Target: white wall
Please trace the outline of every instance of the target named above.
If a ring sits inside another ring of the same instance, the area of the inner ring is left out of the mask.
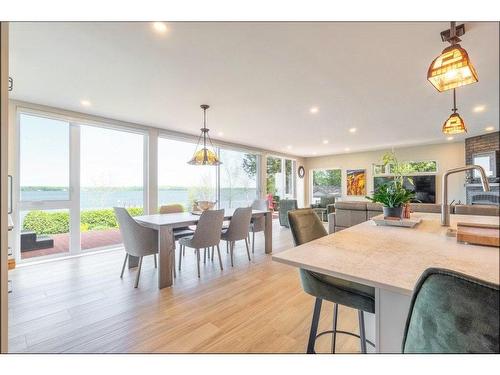
[[[316,157],[305,159],[306,178],[305,187],[305,192],[306,204],[310,204],[311,199],[310,194],[312,174],[312,169],[321,168],[340,168],[342,171],[342,200],[365,200],[364,197],[349,196],[345,195],[347,190],[346,173],[347,169],[366,169],[367,177],[367,193],[373,192],[373,172],[372,165],[376,163],[380,163],[383,154],[391,150],[383,150]],[[465,165],[465,146],[463,141],[461,142],[427,145],[394,149],[398,160],[403,161],[407,160],[415,161],[436,160],[438,164],[438,172],[436,176],[436,203],[441,203],[441,180],[443,172],[451,168]],[[457,174],[449,176],[449,201],[453,200],[465,202],[465,174]]]

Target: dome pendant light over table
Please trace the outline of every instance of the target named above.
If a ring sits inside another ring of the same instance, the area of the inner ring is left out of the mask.
[[[209,135],[209,130],[206,126],[206,111],[209,107],[209,105],[204,104],[200,106],[203,110],[203,128],[200,129],[201,133],[194,153],[192,158],[188,162],[188,164],[193,165],[207,165],[216,166],[222,164],[219,160]],[[203,142],[201,150],[199,149],[201,141]],[[210,146],[208,149],[207,139]]]
[[[459,37],[465,33],[465,27],[463,24],[457,27],[455,26],[455,22],[451,22],[451,26],[449,30],[443,31],[441,34],[442,40],[451,44],[451,45],[444,49],[440,55],[433,60],[428,70],[427,78],[432,85],[440,92],[452,89],[473,83],[478,82],[478,78],[477,73],[472,63],[469,58],[467,51],[458,44],[461,40]]]

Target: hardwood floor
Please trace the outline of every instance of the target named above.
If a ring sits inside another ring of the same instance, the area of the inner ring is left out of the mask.
[[[138,290],[133,288],[135,270],[126,270],[123,280],[118,277],[125,252],[119,250],[41,264],[19,267],[9,274],[14,284],[14,291],[9,297],[9,352],[54,353],[111,353],[305,353],[314,299],[302,291],[297,270],[272,261],[270,255],[265,255],[263,233],[257,233],[255,255],[250,263],[247,259],[244,242],[237,244],[235,251],[235,267],[231,268],[229,258],[225,252],[225,245],[221,246],[224,270],[220,271],[217,258],[202,265],[201,278],[197,279],[195,254],[187,248],[182,264],[182,271],[178,272],[173,287],[158,290],[156,286],[156,271],[153,265],[153,257],[145,258]],[[273,227],[273,253],[292,247],[291,232],[275,223]],[[357,332],[357,316],[354,310],[340,307],[339,329]],[[359,340],[348,336],[337,335],[337,352],[359,352]],[[324,302],[319,331],[332,329],[332,304]],[[317,341],[316,352],[329,352],[331,343],[331,335],[324,335]]]

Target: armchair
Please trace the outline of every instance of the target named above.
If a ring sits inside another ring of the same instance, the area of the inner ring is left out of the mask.
[[[329,214],[335,212],[335,196],[327,196],[321,197],[319,202],[314,204],[309,205],[316,213],[321,219],[322,221],[326,221],[329,219],[327,219]]]

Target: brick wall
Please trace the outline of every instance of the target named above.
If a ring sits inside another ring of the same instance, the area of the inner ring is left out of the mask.
[[[465,159],[466,164],[472,164],[472,158],[473,154],[487,152],[492,151],[496,151],[496,168],[497,172],[495,176],[500,177],[500,132],[495,132],[473,137],[465,139]],[[466,177],[471,178],[472,174],[471,172],[468,172]]]

